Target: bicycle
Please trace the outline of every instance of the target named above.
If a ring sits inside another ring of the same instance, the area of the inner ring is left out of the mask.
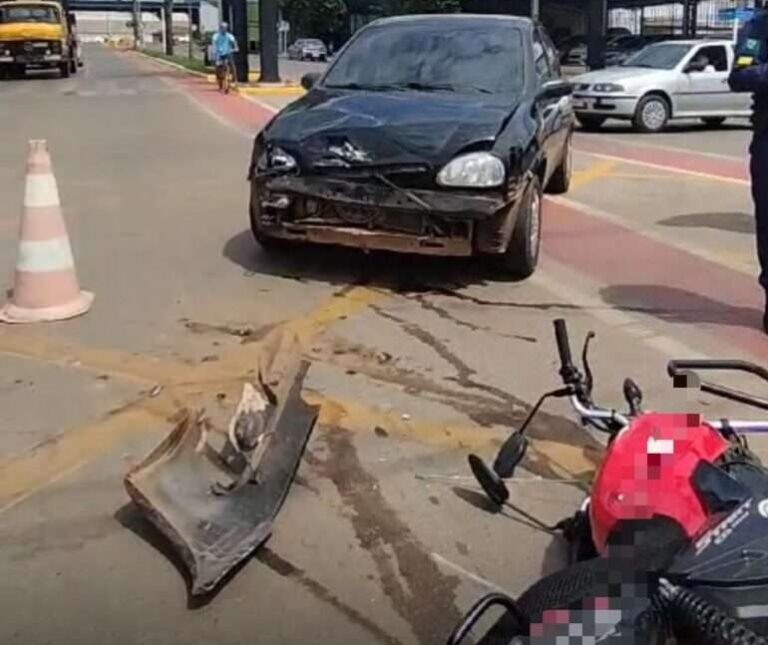
[[[234,72],[234,66],[231,57],[227,57],[225,58],[218,58],[216,65],[216,77],[219,91],[225,94],[228,94],[235,83]]]

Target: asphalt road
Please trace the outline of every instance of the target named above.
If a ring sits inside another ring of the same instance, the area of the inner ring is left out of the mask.
[[[540,393],[557,383],[551,319],[568,317],[575,340],[593,328],[597,400],[618,406],[624,376],[638,380],[652,409],[755,416],[724,404],[672,390],[665,377],[665,362],[678,356],[768,358],[768,343],[757,330],[762,302],[754,282],[753,231],[743,158],[749,134],[740,126],[714,133],[690,126],[651,138],[615,132],[577,137],[576,176],[571,194],[547,203],[543,264],[526,283],[509,283],[471,263],[305,248],[285,256],[268,256],[254,246],[247,228],[245,176],[253,133],[273,114],[271,106],[216,94],[210,86],[130,53],[88,47],[86,68],[71,79],[40,78],[0,83],[0,271],[11,287],[28,138],[48,138],[82,286],[96,293],[94,309],[82,319],[41,327],[0,327],[0,643],[106,643],[440,643],[478,594],[498,587],[515,594],[562,562],[562,544],[513,511],[492,515],[468,478],[465,456],[472,449],[489,456],[511,427],[517,427]],[[130,504],[121,477],[165,437],[178,410],[203,407],[223,426],[267,339],[280,329],[295,332],[312,364],[304,395],[323,408],[298,478],[267,547],[204,606],[189,606],[183,579],[156,537]],[[534,441],[524,474],[588,478],[599,456],[599,444],[579,429],[563,402],[550,403],[530,431]],[[583,493],[573,484],[515,483],[511,501],[540,520],[551,524],[575,509]]]

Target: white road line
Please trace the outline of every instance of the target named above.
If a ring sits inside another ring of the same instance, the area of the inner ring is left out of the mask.
[[[281,110],[252,96],[247,94],[240,94],[239,96],[259,106],[273,114],[276,114]]]
[[[447,568],[448,568],[479,585],[502,594],[511,595],[508,591],[497,585],[469,571],[457,564],[447,559],[435,552],[431,552],[430,556],[435,562]]]
[[[622,163],[650,168],[657,170],[698,177],[745,186],[749,186],[750,182],[744,179],[739,179],[708,173],[683,169],[681,168],[637,160],[629,158],[601,153],[597,153],[579,149],[577,144],[574,148],[576,152],[598,158],[616,161]]]
[[[672,152],[684,153],[730,161],[744,162],[745,158],[748,153],[748,143],[745,144],[745,157],[740,157],[720,154],[667,145],[644,142],[638,141],[634,139],[630,141],[623,139],[615,139],[618,143],[626,145],[630,147],[642,147],[648,149],[666,150]],[[599,141],[606,142],[605,135],[594,135],[579,133],[578,137],[597,142]]]
[[[636,338],[646,345],[668,358],[709,358],[704,354],[696,350],[690,346],[667,336],[658,334],[642,323],[639,318],[614,308],[607,307],[604,302],[573,287],[567,286],[543,270],[539,270],[528,280],[564,300],[570,303],[584,308],[586,314],[593,316],[611,327],[617,328]]]

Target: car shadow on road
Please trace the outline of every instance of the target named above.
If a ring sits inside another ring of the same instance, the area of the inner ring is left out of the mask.
[[[625,311],[650,314],[666,322],[686,324],[703,324],[762,329],[762,310],[758,308],[734,306],[687,290],[655,284],[628,284],[608,286],[600,290],[601,297],[608,304]]]
[[[250,231],[246,230],[231,238],[225,245],[223,252],[225,257],[245,270],[246,274],[262,274],[309,282],[322,282],[333,285],[363,284],[385,288],[397,292],[426,292],[435,288],[455,290],[472,285],[481,285],[490,282],[516,281],[494,271],[491,265],[476,258],[447,258],[377,252],[368,253],[357,249],[316,245],[301,245],[280,251],[268,252],[256,246]]]
[[[703,228],[745,234],[755,234],[755,219],[752,214],[741,212],[722,212],[720,213],[697,213],[677,215],[660,221],[659,224],[670,227],[691,228]]]

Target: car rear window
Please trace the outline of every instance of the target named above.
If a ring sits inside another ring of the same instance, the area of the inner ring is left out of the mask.
[[[524,85],[524,59],[523,36],[519,28],[503,22],[495,25],[487,23],[474,24],[445,22],[441,23],[392,24],[364,29],[355,39],[329,72],[324,81],[326,86],[333,87],[365,86],[370,87],[406,86],[487,93],[518,93]]]

